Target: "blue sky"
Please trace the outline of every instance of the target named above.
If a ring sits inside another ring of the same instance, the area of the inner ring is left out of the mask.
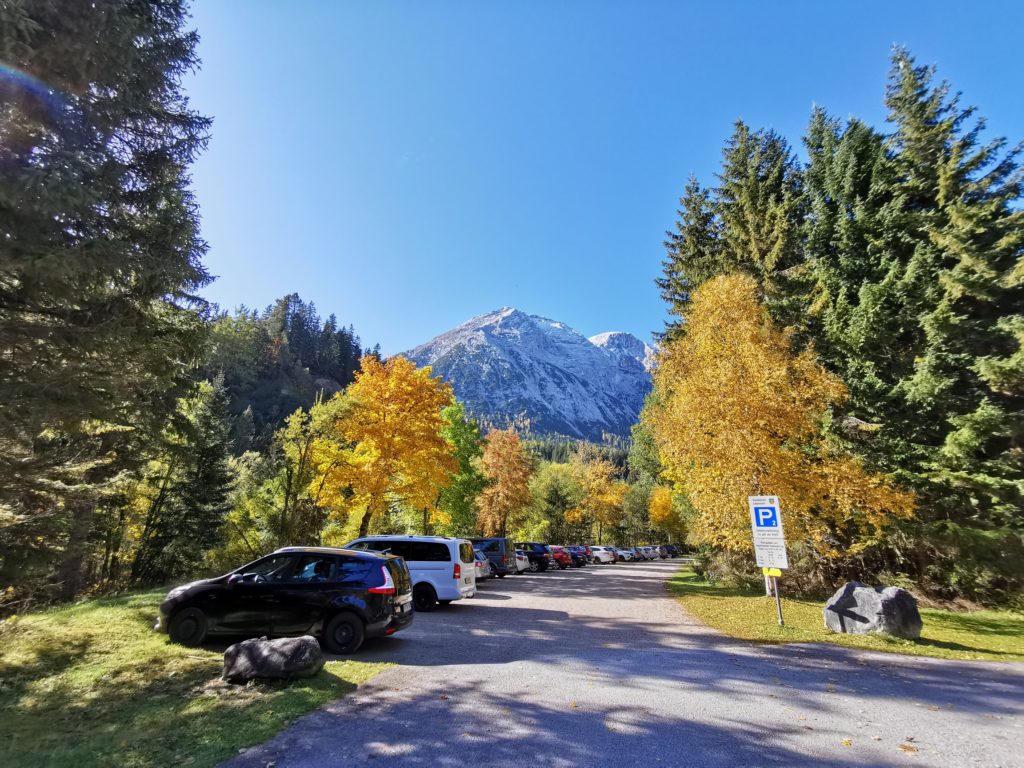
[[[209,251],[207,265],[218,278],[204,293],[224,307],[264,305],[295,291],[390,353],[405,350],[475,315],[504,305],[562,320],[588,335],[622,329],[647,339],[666,317],[652,280],[659,274],[664,230],[672,226],[678,196],[690,172],[710,183],[734,120],[776,129],[797,143],[814,104],[881,124],[889,48],[905,43],[921,63],[931,63],[988,118],[991,133],[1024,139],[1019,34],[1024,25],[1023,3],[710,3],[516,0],[503,2],[335,2],[331,0],[198,0],[192,10],[204,69],[186,83],[194,107],[215,119],[210,147],[192,169]]]

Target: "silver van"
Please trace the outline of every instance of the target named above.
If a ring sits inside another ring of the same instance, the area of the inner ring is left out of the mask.
[[[476,573],[474,548],[469,540],[447,537],[423,536],[370,536],[354,540],[346,545],[346,549],[379,551],[403,558],[410,572],[413,585],[413,602],[416,610],[423,612],[432,610],[438,603],[445,605],[453,601],[473,597],[476,593]]]

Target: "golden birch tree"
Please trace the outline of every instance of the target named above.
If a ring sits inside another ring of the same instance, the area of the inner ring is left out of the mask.
[[[612,462],[596,456],[585,450],[580,450],[573,457],[572,464],[574,471],[583,490],[583,499],[578,507],[566,513],[567,522],[576,523],[590,516],[597,525],[597,543],[602,544],[604,530],[621,522],[623,514],[623,504],[629,485],[624,481],[616,479],[619,471]]]
[[[775,495],[780,497],[788,539],[809,541],[820,555],[832,558],[856,552],[867,538],[896,517],[912,516],[913,499],[883,477],[869,473],[855,459],[835,453],[821,438],[821,425],[830,405],[843,403],[847,393],[841,381],[818,365],[812,348],[794,355],[789,332],[775,327],[758,300],[755,280],[735,274],[714,278],[695,291],[684,334],[664,347],[654,374],[655,395],[641,418],[656,442],[668,476],[696,509],[690,540],[738,552],[752,551],[746,497],[750,495]]]

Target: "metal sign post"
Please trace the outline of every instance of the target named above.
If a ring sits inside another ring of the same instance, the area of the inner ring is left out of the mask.
[[[788,561],[782,524],[780,507],[778,498],[773,496],[750,496],[748,500],[756,562],[766,577],[770,576],[772,581],[772,590],[775,595],[779,625],[784,626],[781,603],[777,579],[783,569],[788,568]]]

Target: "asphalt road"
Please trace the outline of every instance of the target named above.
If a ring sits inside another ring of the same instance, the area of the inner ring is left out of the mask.
[[[667,562],[600,566],[486,582],[477,597],[418,617],[409,631],[368,645],[359,657],[398,663],[349,696],[303,718],[264,745],[246,751],[226,764],[234,768],[320,768],[326,766],[501,766],[509,768],[580,766],[958,766],[1024,766],[1024,664],[946,661],[861,652],[827,645],[754,646],[714,633],[688,617],[665,592],[664,581],[679,565]]]

